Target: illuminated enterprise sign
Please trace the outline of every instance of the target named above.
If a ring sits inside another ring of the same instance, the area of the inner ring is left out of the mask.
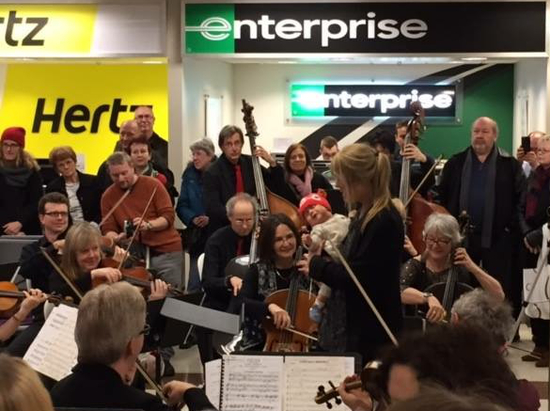
[[[409,108],[411,102],[418,101],[422,104],[427,117],[452,118],[456,116],[456,87],[452,85],[445,86],[431,85],[343,85],[291,84],[291,111],[292,117],[297,118],[340,116],[355,117],[375,117],[379,116],[392,117],[407,117],[411,115]]]

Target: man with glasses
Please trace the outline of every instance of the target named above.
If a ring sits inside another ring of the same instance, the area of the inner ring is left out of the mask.
[[[519,272],[518,255],[520,235],[521,200],[525,189],[525,180],[520,163],[514,158],[496,145],[499,132],[498,125],[492,118],[480,117],[473,122],[471,133],[471,146],[450,158],[443,170],[440,184],[437,189],[440,203],[456,218],[465,210],[471,218],[472,232],[469,236],[468,253],[474,262],[480,265],[502,284],[506,296],[518,311],[521,303],[521,276]]]
[[[58,251],[62,249],[64,243],[63,239],[70,224],[69,207],[69,201],[67,197],[57,192],[53,192],[45,195],[40,199],[38,207],[38,215],[44,235],[37,241],[24,247],[21,253],[19,274],[31,282],[31,286],[47,293],[50,289],[49,279],[52,272],[52,267],[39,249],[44,248],[55,259],[61,259]],[[43,305],[39,305],[33,312],[33,323],[10,343],[6,351],[12,355],[22,357],[36,336],[44,322]]]
[[[229,224],[225,210],[225,205],[230,198],[238,193],[244,192],[256,196],[256,190],[253,171],[252,160],[250,156],[242,154],[244,139],[242,131],[238,126],[226,125],[220,132],[218,142],[222,155],[204,172],[203,189],[203,198],[206,209],[206,213],[209,218],[208,232],[211,234],[220,228]],[[276,167],[277,163],[268,152],[257,145],[255,154],[265,160],[270,166],[269,171],[262,168],[265,183],[272,192],[280,193],[285,182],[282,167]]]
[[[141,134],[145,136],[149,142],[152,153],[152,159],[153,163],[165,169],[168,169],[168,142],[160,137],[153,129],[154,128],[155,118],[152,108],[149,106],[138,106],[134,113],[134,119],[138,124]]]
[[[225,312],[228,308],[232,297],[237,295],[242,285],[242,276],[236,273],[226,274],[226,268],[229,262],[236,257],[249,253],[251,238],[255,223],[257,208],[257,201],[247,193],[240,193],[230,198],[226,205],[226,213],[231,225],[219,229],[207,240],[204,254],[205,258],[202,274],[202,285],[206,294],[204,306]],[[204,363],[212,358],[211,344],[208,340],[210,333],[205,332],[206,340],[199,335],[199,348],[201,355],[201,359]]]

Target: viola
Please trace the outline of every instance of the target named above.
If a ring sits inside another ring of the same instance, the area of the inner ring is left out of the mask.
[[[264,301],[268,305],[272,303],[285,308],[291,319],[292,328],[280,330],[276,329],[271,319],[265,319],[263,325],[266,332],[266,343],[263,351],[274,352],[308,352],[311,339],[307,331],[314,329],[315,324],[309,317],[309,310],[315,302],[315,295],[299,288],[300,274],[296,272],[292,276],[289,289],[285,289],[276,291],[270,295]],[[299,247],[296,253],[295,262],[300,261],[302,254],[302,248]]]
[[[407,216],[405,229],[410,240],[418,252],[421,253],[425,250],[425,244],[423,238],[423,231],[426,220],[431,214],[436,212],[450,214],[444,207],[428,201],[419,194],[414,194],[412,198],[409,198],[411,190],[410,181],[410,168],[411,160],[407,159],[403,157],[402,162],[400,185],[399,198],[405,206],[405,212]],[[424,130],[424,110],[419,102],[417,101],[411,104],[411,109],[413,112],[413,117],[409,122],[407,126],[407,132],[404,141],[404,148],[409,144],[418,145],[420,135]]]
[[[2,281],[4,282],[0,282],[0,317],[8,316],[13,314],[18,308],[20,302],[26,298],[25,293],[18,290],[18,288],[16,284],[6,281]],[[47,301],[52,303],[57,304],[62,301],[62,297],[55,295],[47,295]]]

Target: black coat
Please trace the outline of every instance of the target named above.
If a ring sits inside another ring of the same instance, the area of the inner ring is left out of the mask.
[[[236,257],[239,237],[230,226],[226,226],[219,229],[207,240],[205,248],[205,256],[202,274],[202,285],[206,293],[205,306],[222,311],[227,311],[233,293],[227,287],[225,269],[230,260]],[[250,236],[246,236],[244,243],[243,252],[248,253],[250,245]]]
[[[397,336],[402,326],[402,313],[400,295],[400,264],[404,238],[404,231],[402,218],[394,206],[380,211],[368,224],[362,233],[360,229],[361,222],[355,219],[350,226],[350,231],[342,246],[347,251],[347,260],[351,268],[393,333]],[[320,256],[312,257],[309,268],[311,277],[328,285],[334,291],[341,290],[345,296],[346,347],[341,347],[342,351],[361,353],[364,362],[373,359],[379,349],[390,341],[375,315],[362,296],[342,264],[337,263]]]
[[[11,222],[18,221],[23,225],[22,230],[25,234],[32,235],[37,235],[41,233],[38,217],[38,203],[43,194],[42,179],[38,170],[33,170],[25,186],[23,187],[16,187],[8,184],[4,176],[0,174],[0,227],[7,223]],[[0,234],[4,234],[1,229]]]
[[[119,374],[108,366],[97,364],[79,364],[75,366],[72,374],[59,381],[53,388],[51,392],[52,401],[55,407],[94,408],[117,409],[138,409],[146,411],[168,411],[172,409],[163,404],[159,398],[137,388],[124,384]],[[208,410],[214,409],[201,389],[189,389],[184,396],[185,402],[191,411]]]
[[[521,202],[523,198],[526,184],[521,165],[517,160],[499,148],[496,163],[496,182],[493,221],[492,244],[505,232],[519,233],[521,216]],[[445,165],[441,177],[440,183],[436,188],[437,195],[436,200],[457,218],[462,210],[459,209],[462,172],[466,157],[470,153],[471,147],[449,158]]]
[[[216,161],[212,163],[204,173],[203,180],[203,199],[206,210],[206,214],[209,218],[208,231],[210,235],[218,229],[229,224],[226,214],[225,206],[228,200],[236,194],[236,179],[234,165],[222,154]],[[241,155],[239,161],[244,183],[244,191],[249,194],[255,196],[256,190],[254,179],[252,161],[251,156],[245,155]],[[262,172],[266,186],[272,191],[276,193],[280,193],[280,186],[283,176],[276,174],[281,172],[276,166],[268,170],[262,167]]]
[[[101,220],[100,202],[102,193],[98,177],[77,171],[79,180],[79,187],[77,191],[77,196],[82,208],[84,220],[89,222],[93,221],[99,223]],[[66,184],[64,178],[60,176],[48,184],[46,188],[46,193],[57,192],[68,196],[66,189]]]

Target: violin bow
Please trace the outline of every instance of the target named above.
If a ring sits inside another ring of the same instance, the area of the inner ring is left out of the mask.
[[[404,205],[405,209],[406,209],[412,200],[414,196],[415,196],[425,183],[442,159],[442,155],[440,155],[435,161],[431,168],[429,170],[415,189],[410,195],[407,200],[407,201]]]
[[[101,221],[98,226],[100,227],[108,220],[118,207],[130,193],[131,189],[127,189],[121,197],[113,206],[106,215]]]
[[[351,278],[367,303],[375,315],[377,319],[394,345],[398,347],[398,343],[396,338],[385,321],[376,307],[359,281],[357,277],[351,268],[346,260],[342,255],[339,249],[335,246],[333,242],[329,240],[326,241],[331,245],[333,249],[337,254],[338,258],[345,268]]]
[[[126,248],[123,259],[120,262],[118,267],[119,271],[127,259],[129,254],[130,247],[131,247],[135,239],[137,234],[140,231],[137,229],[135,230],[134,230],[133,234],[127,247]],[[157,183],[149,199],[143,212],[140,217],[140,226],[150,206],[159,186]]]
[[[82,300],[83,296],[82,292],[66,274],[47,252],[43,247],[40,247],[40,250],[44,256],[57,273],[58,273],[69,286],[76,295]],[[167,403],[167,399],[163,392],[161,387],[149,376],[145,370],[141,365],[137,359],[136,361],[136,368],[140,373],[148,384],[150,384],[164,402]]]

